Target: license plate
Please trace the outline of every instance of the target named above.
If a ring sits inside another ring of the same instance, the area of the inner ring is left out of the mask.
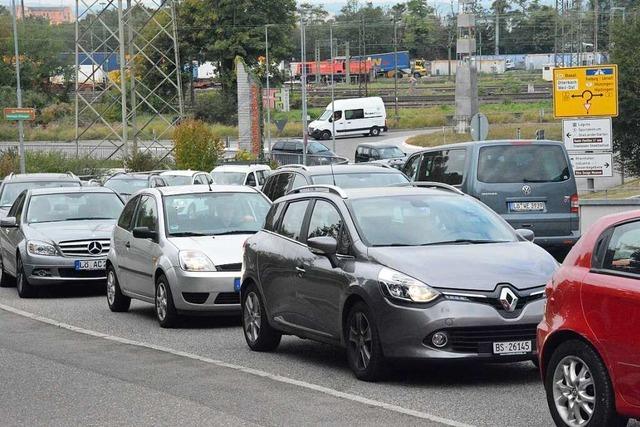
[[[75,260],[75,270],[106,270],[106,259],[101,259],[99,260]]]
[[[509,202],[509,210],[513,212],[521,212],[540,211],[544,211],[546,207],[545,202]]]
[[[524,354],[532,352],[532,341],[518,341],[496,342],[493,343],[493,353],[496,354],[503,355]]]

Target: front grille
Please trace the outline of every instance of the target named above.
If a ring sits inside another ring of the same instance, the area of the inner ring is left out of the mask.
[[[240,296],[238,293],[232,292],[222,292],[217,295],[217,296],[214,302],[216,304],[240,304]]]
[[[197,292],[183,292],[182,294],[185,300],[186,301],[190,303],[197,304],[202,304],[208,299],[209,295],[209,293]]]
[[[59,242],[58,245],[63,256],[72,257],[93,257],[104,256],[109,252],[110,244],[110,240],[106,239],[97,239],[93,240],[80,240]],[[101,248],[99,252],[94,249]],[[90,245],[92,250],[90,253]]]
[[[60,277],[65,278],[106,278],[106,270],[76,270],[73,268],[59,268],[58,270]]]
[[[519,315],[519,311],[526,305],[534,301],[541,299],[545,297],[545,293],[538,293],[533,295],[523,296],[519,295],[518,300],[514,312],[514,316]],[[472,297],[468,297],[468,299],[476,302],[488,304],[490,305],[503,314],[507,314],[498,298],[493,297],[485,298]]]
[[[230,264],[226,264],[216,265],[216,270],[219,271],[230,271],[228,272],[240,271],[242,267],[242,263],[234,263]]]
[[[446,332],[449,337],[449,341],[446,348],[454,352],[467,353],[492,353],[492,343],[506,341],[520,341],[531,340],[535,346],[537,324],[525,324],[521,325],[510,325],[487,327],[465,327],[442,329],[441,331]],[[425,344],[429,345],[431,341],[430,336],[425,339]]]

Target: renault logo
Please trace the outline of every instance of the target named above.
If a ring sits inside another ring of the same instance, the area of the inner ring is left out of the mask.
[[[89,243],[87,249],[89,254],[94,255],[98,255],[102,253],[103,248],[101,243],[96,241],[94,241]]]
[[[518,302],[518,298],[514,292],[508,287],[503,287],[500,292],[499,301],[504,309],[508,312],[513,312],[516,308]]]
[[[521,189],[524,195],[530,195],[532,193],[532,189],[531,186],[527,185],[524,185]]]

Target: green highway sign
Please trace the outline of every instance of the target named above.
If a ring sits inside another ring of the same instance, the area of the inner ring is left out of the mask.
[[[35,120],[35,109],[31,108],[4,108],[4,116],[5,120],[12,121],[31,121]]]

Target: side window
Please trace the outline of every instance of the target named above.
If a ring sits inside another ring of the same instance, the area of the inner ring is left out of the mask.
[[[342,111],[334,111],[334,119],[336,122],[342,119]]]
[[[441,163],[442,155],[442,151],[436,151],[424,153],[420,162],[419,171],[416,181],[437,181],[433,175],[432,171],[435,159],[439,157]]]
[[[363,149],[364,151],[363,147],[357,147],[356,154],[356,156],[362,156],[363,154]]]
[[[139,208],[137,211],[134,227],[148,227],[152,231],[158,231],[158,218],[157,213],[156,202],[153,198],[148,196],[144,196],[141,200]]]
[[[255,187],[256,185],[256,180],[255,176],[253,172],[250,172],[247,176],[246,178],[245,185],[252,186],[250,187]]]
[[[603,269],[611,270],[640,275],[640,221],[636,221],[617,226],[613,231],[603,261]]]
[[[405,165],[403,169],[403,172],[412,180],[416,180],[417,176],[419,161],[421,157],[420,155],[415,155],[415,156],[409,159]]]
[[[301,230],[309,200],[303,200],[290,203],[289,204],[285,212],[280,228],[279,234],[300,241],[301,237]]]
[[[277,178],[277,174],[276,176],[273,175],[266,179],[264,186],[263,184],[262,192],[271,200],[271,193],[274,186],[274,182]]]
[[[466,150],[456,149],[458,150],[447,150],[442,152],[442,161],[438,163],[438,158],[434,164],[433,175],[438,181],[452,185],[457,185],[462,184],[464,173],[466,157]]]
[[[197,174],[194,180],[194,184],[206,184],[206,182],[205,178],[203,174],[199,174],[198,176]]]
[[[303,175],[296,173],[294,175],[295,177],[291,189],[293,189],[308,185],[306,178]]]
[[[23,209],[26,193],[21,193],[18,197],[14,202],[8,213],[8,217],[15,217],[18,224],[20,222],[21,216]]]
[[[284,142],[276,142],[273,147],[273,150],[283,150],[284,148]]]
[[[362,109],[357,109],[353,110],[345,110],[345,119],[348,120],[360,119],[364,118],[364,110]]]
[[[288,190],[290,182],[293,180],[293,173],[281,173],[276,177],[275,181],[271,190],[271,195],[269,196],[272,200],[276,200],[276,199],[285,195]]]
[[[118,227],[128,230],[130,229],[132,219],[135,212],[136,207],[141,196],[136,196],[128,201],[123,209],[120,216],[118,220]]]
[[[279,203],[273,205],[269,211],[266,217],[265,222],[265,229],[269,231],[275,231],[278,220],[280,217],[285,203]]]
[[[295,152],[297,147],[295,146],[297,145],[295,141],[293,142],[286,142],[284,145],[284,146],[283,150],[289,152]]]
[[[347,254],[349,250],[350,240],[341,216],[335,207],[329,202],[322,200],[318,200],[315,204],[309,225],[307,238],[320,237],[326,236],[335,238],[338,243],[338,248],[337,252],[341,254]]]
[[[262,186],[265,182],[266,180],[265,171],[256,171],[257,178],[258,184]]]
[[[380,159],[380,155],[378,151],[376,149],[372,149],[371,152],[371,159],[375,160],[379,160]]]

